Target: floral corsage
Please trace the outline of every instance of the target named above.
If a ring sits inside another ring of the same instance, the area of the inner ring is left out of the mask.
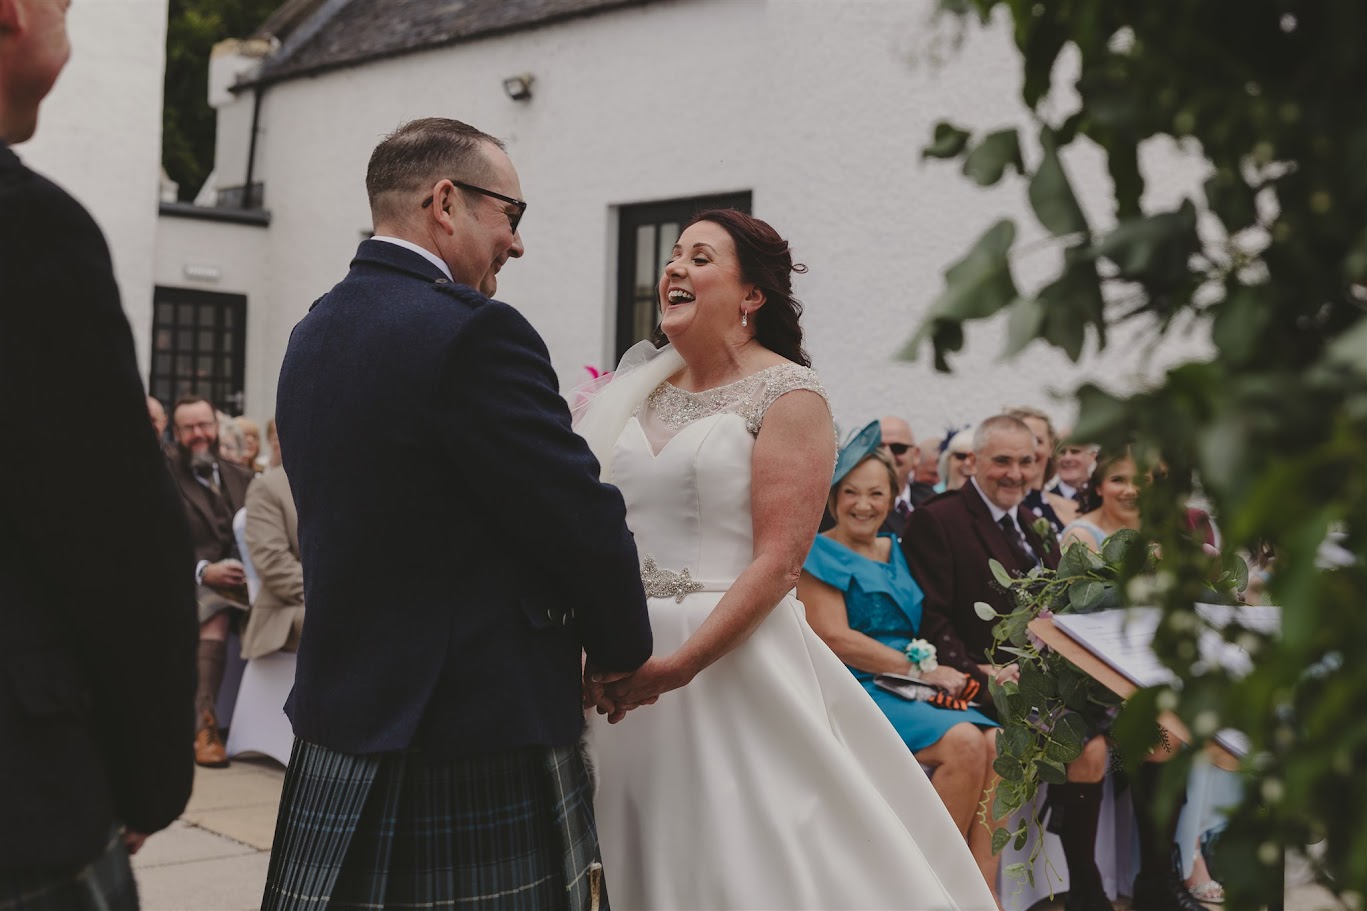
[[[938,667],[936,646],[923,639],[913,639],[904,648],[904,653],[910,662],[913,669],[918,675],[936,670]]]

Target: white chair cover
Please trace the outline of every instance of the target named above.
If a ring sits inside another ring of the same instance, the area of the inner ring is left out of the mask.
[[[226,746],[228,756],[233,757],[246,753],[258,753],[269,757],[287,766],[294,740],[292,726],[284,711],[284,704],[293,685],[296,665],[296,653],[282,651],[255,658],[247,662],[238,693],[235,719],[229,730]]]
[[[1138,866],[1138,846],[1130,791],[1115,795],[1113,776],[1107,775],[1104,780],[1103,794],[1098,826],[1095,858],[1107,895],[1113,900],[1120,894],[1129,895]],[[1034,884],[1008,876],[1003,871],[999,876],[999,893],[1005,911],[1024,911],[1043,898],[1066,891],[1069,886],[1066,862],[1058,836],[1045,832],[1043,848],[1034,865]],[[1016,862],[1028,863],[1038,838],[1034,831],[1020,852],[1008,845],[1001,854],[1001,870]],[[1048,786],[1040,786],[1034,805],[1038,810],[1043,808]],[[1020,814],[1011,817],[1010,826],[1018,826]]]
[[[249,603],[254,603],[260,590],[261,584],[260,578],[251,561],[245,538],[245,507],[238,510],[233,519],[232,526],[238,550],[245,572]]]

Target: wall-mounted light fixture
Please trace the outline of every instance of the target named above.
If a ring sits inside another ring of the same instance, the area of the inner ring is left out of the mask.
[[[503,86],[509,98],[515,101],[526,101],[531,99],[532,95],[531,89],[534,78],[531,73],[522,73],[503,80]]]

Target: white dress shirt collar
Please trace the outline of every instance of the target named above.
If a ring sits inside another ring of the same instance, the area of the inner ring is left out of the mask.
[[[1017,515],[1017,507],[1013,507],[1009,510],[1004,510],[991,501],[981,490],[977,484],[975,478],[970,478],[968,482],[978,494],[989,509],[994,522],[999,524],[1002,516],[1010,516],[1013,523],[1020,530],[1020,525]]]
[[[395,245],[407,249],[420,255],[436,266],[445,274],[447,278],[454,282],[454,278],[447,264],[430,251],[418,245],[406,240],[390,236],[375,235],[370,239]]]

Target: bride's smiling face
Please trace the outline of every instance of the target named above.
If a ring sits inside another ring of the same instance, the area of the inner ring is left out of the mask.
[[[752,299],[757,292],[754,285],[743,281],[734,243],[727,231],[715,223],[704,221],[689,226],[681,235],[662,274],[659,286],[662,331],[672,341],[689,331],[721,335],[732,329],[739,329],[742,307],[752,311],[758,305]]]

